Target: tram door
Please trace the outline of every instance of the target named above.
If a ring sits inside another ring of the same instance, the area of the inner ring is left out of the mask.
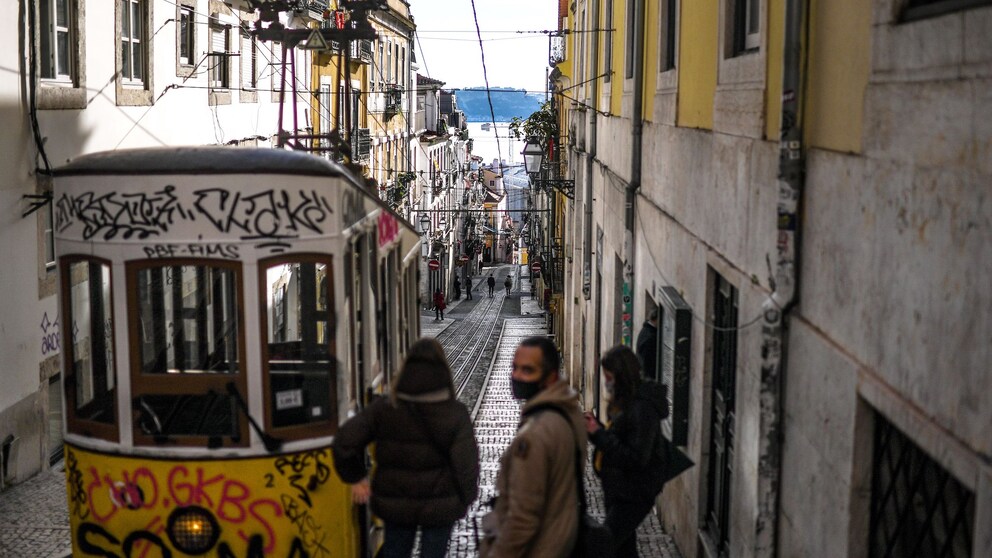
[[[365,321],[366,295],[365,276],[367,245],[366,237],[362,235],[351,245],[346,260],[348,267],[345,275],[348,279],[346,285],[346,296],[349,300],[351,333],[350,346],[352,396],[357,402],[359,407],[363,407],[365,403],[367,368],[365,353],[366,347],[364,342],[366,326]]]

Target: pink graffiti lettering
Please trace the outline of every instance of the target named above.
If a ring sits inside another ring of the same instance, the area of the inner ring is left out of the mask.
[[[209,486],[224,480],[224,476],[220,474],[204,481],[204,472],[202,468],[197,468],[195,483],[188,482],[189,472],[185,466],[179,464],[168,473],[168,484],[170,496],[177,506],[184,506],[192,504],[205,505],[212,508],[214,503],[207,492]],[[181,478],[177,478],[181,474]]]

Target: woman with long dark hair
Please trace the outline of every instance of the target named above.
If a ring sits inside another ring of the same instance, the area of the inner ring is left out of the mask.
[[[370,500],[372,511],[385,522],[385,539],[382,550],[384,558],[407,558],[411,556],[417,531],[421,532],[421,557],[440,558],[445,556],[453,524],[464,515],[477,496],[479,471],[478,450],[468,409],[456,399],[451,372],[442,347],[436,340],[424,338],[412,344],[400,371],[393,380],[389,397],[377,399],[363,411],[340,427],[333,444],[335,467],[342,480],[353,485],[353,498],[358,504]],[[369,488],[365,455],[366,446],[375,442],[375,471]]]
[[[663,447],[661,437],[661,420],[668,415],[664,386],[641,378],[639,362],[634,352],[627,346],[616,346],[605,352],[601,361],[609,401],[608,410],[609,426],[605,427],[590,413],[586,414],[587,431],[595,447],[594,468],[602,482],[606,511],[605,523],[612,533],[617,557],[637,557],[636,529],[653,507],[656,499],[663,487]]]

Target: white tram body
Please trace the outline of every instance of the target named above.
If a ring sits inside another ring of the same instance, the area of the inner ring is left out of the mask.
[[[312,155],[280,150],[203,147],[150,149],[101,153],[82,157],[57,170],[52,199],[61,291],[64,349],[67,485],[75,556],[358,556],[364,537],[347,489],[334,473],[329,447],[338,425],[374,391],[381,391],[412,341],[419,337],[418,288],[419,237],[411,225],[386,207],[343,167]]]

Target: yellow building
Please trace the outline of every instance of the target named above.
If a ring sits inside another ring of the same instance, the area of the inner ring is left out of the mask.
[[[645,370],[668,385],[671,414],[663,430],[697,465],[667,485],[657,507],[684,557],[931,555],[927,548],[945,548],[955,557],[992,554],[992,441],[982,432],[992,418],[988,405],[972,405],[973,393],[992,391],[988,368],[987,333],[992,327],[984,277],[992,264],[989,204],[983,203],[992,174],[992,130],[986,122],[992,45],[979,22],[992,20],[988,2],[937,0],[718,0],[577,0],[564,4],[565,56],[556,73],[569,151],[564,175],[575,180],[575,201],[566,201],[564,244],[574,256],[566,261],[561,348],[572,383],[582,392],[585,408],[605,409],[598,355],[619,342],[634,344],[651,312],[659,312],[657,357]],[[943,481],[924,492],[891,463],[914,462]],[[954,507],[956,523],[923,514],[911,502],[926,500],[933,510]],[[918,535],[911,542],[891,534],[896,529]]]

